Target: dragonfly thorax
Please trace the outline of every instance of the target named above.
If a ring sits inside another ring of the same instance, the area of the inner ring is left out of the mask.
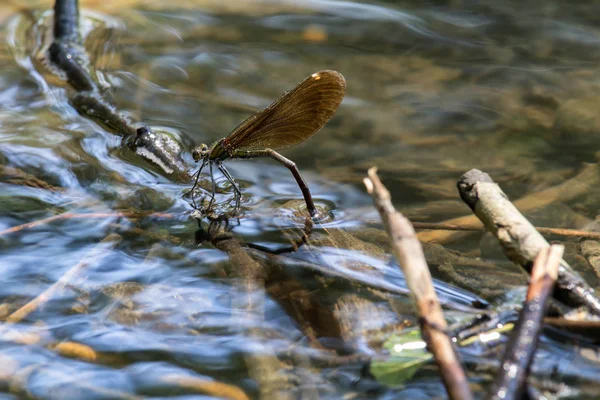
[[[227,143],[225,138],[218,141],[213,145],[208,154],[208,160],[215,161],[220,160],[224,160],[230,157],[231,155],[228,148]]]

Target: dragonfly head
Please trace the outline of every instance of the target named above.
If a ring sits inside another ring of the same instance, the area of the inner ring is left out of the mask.
[[[207,157],[207,156],[209,152],[209,147],[205,144],[203,143],[195,149],[193,150],[192,155],[195,162],[197,162]]]

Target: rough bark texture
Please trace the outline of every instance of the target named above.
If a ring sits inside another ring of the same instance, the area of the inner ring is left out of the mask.
[[[535,228],[519,211],[510,201],[497,184],[484,172],[475,169],[466,173],[459,178],[457,185],[461,197],[490,232],[494,234],[500,243],[507,257],[512,261],[522,266],[526,271],[530,273],[535,258],[541,249],[549,247],[549,244]],[[596,295],[594,291],[565,261],[561,259],[554,296],[558,300],[572,307],[579,307],[584,306],[592,313],[600,316],[600,300]]]

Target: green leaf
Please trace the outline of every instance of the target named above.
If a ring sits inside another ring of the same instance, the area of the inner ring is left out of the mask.
[[[405,330],[401,335],[394,335],[383,345],[390,351],[390,357],[384,361],[373,361],[370,368],[371,372],[378,382],[392,386],[400,385],[411,378],[424,364],[432,359],[432,355],[427,351],[425,343],[421,338],[419,329]]]

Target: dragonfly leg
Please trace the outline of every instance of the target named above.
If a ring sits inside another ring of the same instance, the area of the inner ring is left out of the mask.
[[[210,210],[211,209],[214,202],[216,191],[216,183],[214,178],[213,169],[213,162],[209,161],[210,176],[211,178],[212,186],[212,190],[211,199],[209,204],[207,210]]]
[[[195,181],[190,193],[191,193],[193,205],[196,210],[198,208],[196,203],[195,200],[195,196],[194,191],[195,189],[198,185],[199,177],[206,163],[206,161],[204,160],[200,168],[196,174]]]
[[[240,208],[241,195],[241,191],[238,185],[233,178],[227,169],[223,166],[221,162],[218,162],[217,165],[218,168],[231,184],[233,188],[236,203],[235,207],[234,212],[237,212]]]
[[[302,192],[309,214],[313,217],[317,214],[310,190],[308,186],[302,177],[295,163],[282,155],[271,149],[265,149],[263,150],[257,150],[249,151],[237,150],[233,152],[232,158],[249,158],[268,157],[273,159],[282,164],[290,170]]]

